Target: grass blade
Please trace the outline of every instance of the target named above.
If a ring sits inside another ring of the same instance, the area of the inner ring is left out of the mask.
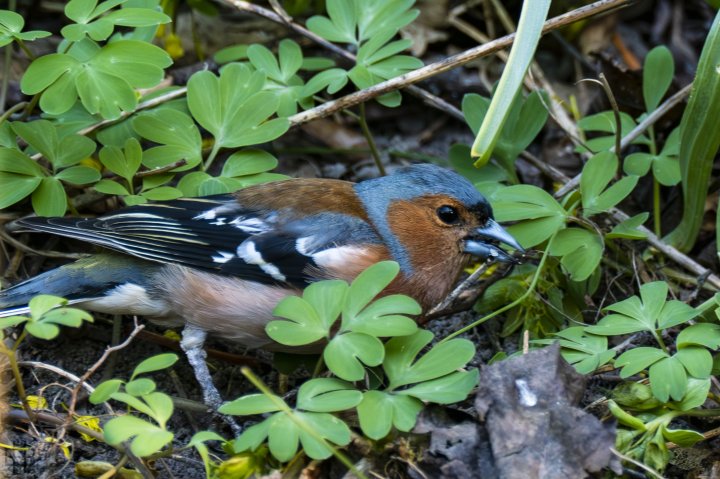
[[[681,251],[688,251],[694,244],[701,226],[708,186],[714,159],[720,145],[720,131],[717,124],[720,112],[720,11],[715,18],[702,51],[688,104],[681,122],[681,143],[679,157],[681,171],[684,203],[682,220],[677,227],[666,239]]]
[[[487,163],[510,111],[510,107],[522,86],[523,79],[532,60],[542,32],[543,25],[547,16],[551,0],[526,0],[523,5],[516,35],[506,66],[493,97],[487,113],[479,130],[471,151],[473,157],[478,157],[475,166],[480,167]]]

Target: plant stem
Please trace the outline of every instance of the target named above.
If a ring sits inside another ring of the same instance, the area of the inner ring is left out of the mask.
[[[16,38],[16,42],[26,55],[31,61],[36,59],[36,57],[34,53],[30,50],[24,42],[23,40],[17,39]]]
[[[611,87],[607,79],[603,73],[599,73],[600,83],[603,88],[610,103],[612,112],[613,112],[615,123],[615,141],[614,152],[620,160],[622,135],[622,125],[619,107],[614,95]]]
[[[381,176],[386,176],[386,172],[382,163],[376,144],[368,126],[366,117],[365,102],[359,104],[360,112],[359,121],[363,134],[365,137],[371,152],[373,158]]]
[[[0,115],[0,125],[4,122],[14,113],[20,110],[21,110],[27,106],[27,102],[21,102],[16,104],[9,108]]]
[[[41,94],[37,92],[32,98],[26,105],[25,111],[24,111],[21,119],[24,121],[33,111],[37,105],[39,101]]]
[[[70,198],[66,196],[67,207],[73,216],[79,216],[79,213]]]
[[[24,329],[23,332],[15,343],[12,349],[8,348],[3,341],[0,341],[0,354],[4,354],[7,356],[15,383],[17,392],[21,402],[23,409],[29,418],[34,422],[35,413],[28,403],[26,393],[18,365],[16,351],[19,344],[25,335]]]
[[[325,366],[324,357],[322,354],[319,357],[312,375],[312,378],[317,378],[322,372]]]
[[[701,315],[713,308],[717,308],[718,304],[716,300],[716,295],[713,295],[713,296],[695,308],[699,313]]]
[[[2,83],[0,86],[0,111],[5,112],[5,107],[6,101],[9,82],[9,74],[12,57],[12,44],[8,44],[5,48],[5,53],[3,65],[3,74]]]
[[[207,171],[210,167],[214,161],[218,153],[220,148],[219,143],[216,141],[213,145],[212,149],[208,157],[203,166],[203,171]]]
[[[501,308],[488,314],[468,325],[450,334],[437,343],[440,344],[449,340],[472,329],[490,319],[524,302],[527,297],[534,292],[541,273],[548,257],[551,246],[558,232],[556,231],[550,238],[531,282],[527,290],[521,297]]]
[[[15,353],[26,336],[27,334],[25,330],[23,329],[22,333],[20,334],[18,338],[14,343],[12,348],[12,352]]]
[[[661,218],[660,195],[660,185],[657,179],[653,177],[653,216],[654,232],[657,237],[662,237],[661,224]]]
[[[665,353],[670,354],[667,347],[662,338],[660,333],[657,331],[653,331],[653,335],[655,339],[658,343],[661,348]]]
[[[701,417],[715,417],[720,416],[720,408],[715,408],[711,409],[695,409],[686,411],[682,411],[680,415],[686,416]]]
[[[658,237],[662,237],[661,220],[660,190],[660,184],[655,176],[653,171],[653,216],[654,232]],[[648,134],[650,139],[650,143],[649,147],[651,155],[656,156],[657,154],[657,148],[654,127],[652,124],[648,129]]]

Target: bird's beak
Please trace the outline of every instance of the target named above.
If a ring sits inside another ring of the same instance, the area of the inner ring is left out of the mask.
[[[517,260],[497,245],[497,243],[509,246],[520,252],[524,252],[524,250],[514,237],[511,235],[494,220],[490,219],[484,226],[475,230],[472,235],[472,238],[464,241],[464,251],[469,254],[485,259],[493,258],[498,261],[510,263],[515,263]]]

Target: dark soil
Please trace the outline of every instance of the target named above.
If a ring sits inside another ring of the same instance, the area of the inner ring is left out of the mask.
[[[699,53],[714,14],[704,1],[646,0],[622,11],[590,22],[580,35],[548,35],[542,42],[537,58],[547,77],[563,96],[576,95],[583,115],[609,108],[598,88],[575,84],[580,77],[594,77],[601,71],[605,72],[623,110],[636,114],[642,98],[637,73],[630,70],[612,38],[619,37],[633,56],[642,59],[648,50],[659,43],[668,45],[674,54],[677,72],[672,92],[692,81]],[[400,109],[388,109],[372,103],[367,106],[370,126],[388,169],[421,160],[446,165],[448,148],[455,143],[472,144],[473,136],[466,124],[421,104],[418,100],[406,94]],[[357,124],[345,118],[325,120],[319,129],[311,125],[290,132],[270,147],[280,159],[279,171],[290,175],[340,178],[356,181],[378,175]],[[102,443],[84,441],[74,432],[68,432],[63,440],[70,443],[68,459],[59,445],[48,441],[57,435],[57,426],[45,423],[29,424],[14,415],[0,441],[16,449],[4,449],[8,478],[75,477],[74,467],[78,462],[92,460],[116,464],[120,457],[116,450]],[[99,358],[112,340],[113,318],[97,315],[95,323],[76,330],[66,327],[56,341],[27,340],[19,352],[22,360],[50,364],[80,377]],[[215,384],[227,400],[254,390],[239,371],[245,355],[253,361],[253,368],[272,388],[278,388],[278,375],[272,368],[272,355],[261,351],[241,351],[214,338],[207,347],[229,353],[236,362],[211,356],[209,361]],[[495,58],[482,60],[431,79],[420,85],[459,107],[465,93],[489,94],[487,87],[496,80],[502,66]],[[248,41],[243,35],[263,33],[263,40],[269,47],[288,34],[285,30],[252,17],[224,15],[220,20],[200,16],[202,39],[209,53],[224,45]],[[667,477],[720,477],[720,442],[711,439],[692,448],[676,449]],[[153,336],[141,336],[103,365],[89,381],[93,386],[110,377],[127,378],[134,367],[146,357],[170,350]],[[563,132],[551,121],[528,151],[573,177],[582,165]],[[45,397],[49,410],[64,414],[74,383],[42,368],[22,368],[27,394]],[[501,338],[502,316],[464,335],[475,343],[478,353],[471,366],[482,366],[501,350],[509,354],[521,348],[522,338],[517,335]],[[5,268],[6,285],[58,265],[58,260],[26,255],[1,242],[0,272]],[[228,426],[206,414],[177,408],[170,425],[177,445],[186,444],[197,430],[212,429],[230,438]],[[152,375],[161,391],[197,402],[201,397],[190,367],[183,357],[171,370]],[[190,448],[153,464],[158,478],[204,478],[206,473],[198,454]],[[421,58],[427,64],[474,45],[473,41],[442,21],[427,22],[427,28],[447,35],[445,40],[431,42]],[[473,302],[465,302],[465,311],[431,321],[427,326],[441,337],[476,319],[478,314],[467,309]],[[29,13],[28,27],[58,31],[57,14],[21,1],[21,11]],[[707,266],[717,268],[712,227],[705,229],[691,256]],[[586,407],[614,386],[613,377],[600,375],[588,378],[581,405]],[[18,238],[36,249],[84,251],[77,243],[37,235]],[[679,221],[680,188],[664,190],[663,224],[669,230]],[[550,181],[529,163],[518,160],[522,182],[550,187]],[[388,477],[417,477],[417,473],[395,456],[388,452]],[[628,205],[628,214],[642,211],[653,191],[644,182]],[[615,284],[607,278],[598,297],[623,298],[634,285]],[[454,422],[475,421],[471,400],[442,414],[461,414]],[[201,63],[189,53],[176,68],[178,80],[190,70],[203,68]],[[91,404],[81,395],[77,413],[105,417],[106,411]],[[686,426],[705,432],[719,425],[707,419],[695,419]],[[664,135],[677,121],[680,109],[658,125],[658,135]],[[435,3],[446,13],[460,2],[418,2],[421,10]],[[11,81],[9,105],[22,100],[16,81]],[[340,467],[328,465],[318,477],[341,477]],[[582,1],[554,1],[557,10],[568,10]],[[121,341],[131,329],[132,318],[122,318]],[[292,374],[285,389],[291,392],[301,371]],[[504,2],[516,17],[520,2]],[[148,323],[146,330],[161,336],[165,331]],[[477,11],[468,17],[479,25],[484,24]],[[308,51],[323,56],[324,52],[308,44]],[[93,205],[94,210],[105,210],[109,205]],[[229,22],[235,25],[231,32],[223,27]],[[44,44],[49,51],[56,39]],[[218,38],[217,31],[224,31],[226,38]],[[18,402],[11,389],[10,402]],[[605,411],[589,411],[601,417]],[[353,147],[360,153],[346,153]],[[597,310],[587,312],[592,319]]]

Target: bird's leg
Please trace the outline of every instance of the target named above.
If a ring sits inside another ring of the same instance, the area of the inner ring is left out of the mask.
[[[207,354],[203,347],[207,335],[206,331],[193,325],[186,324],[182,333],[181,347],[194,371],[195,376],[202,390],[204,404],[211,408],[212,412],[217,415],[228,424],[236,436],[240,435],[242,429],[233,418],[216,412],[223,402],[220,393],[214,385],[206,361]]]

